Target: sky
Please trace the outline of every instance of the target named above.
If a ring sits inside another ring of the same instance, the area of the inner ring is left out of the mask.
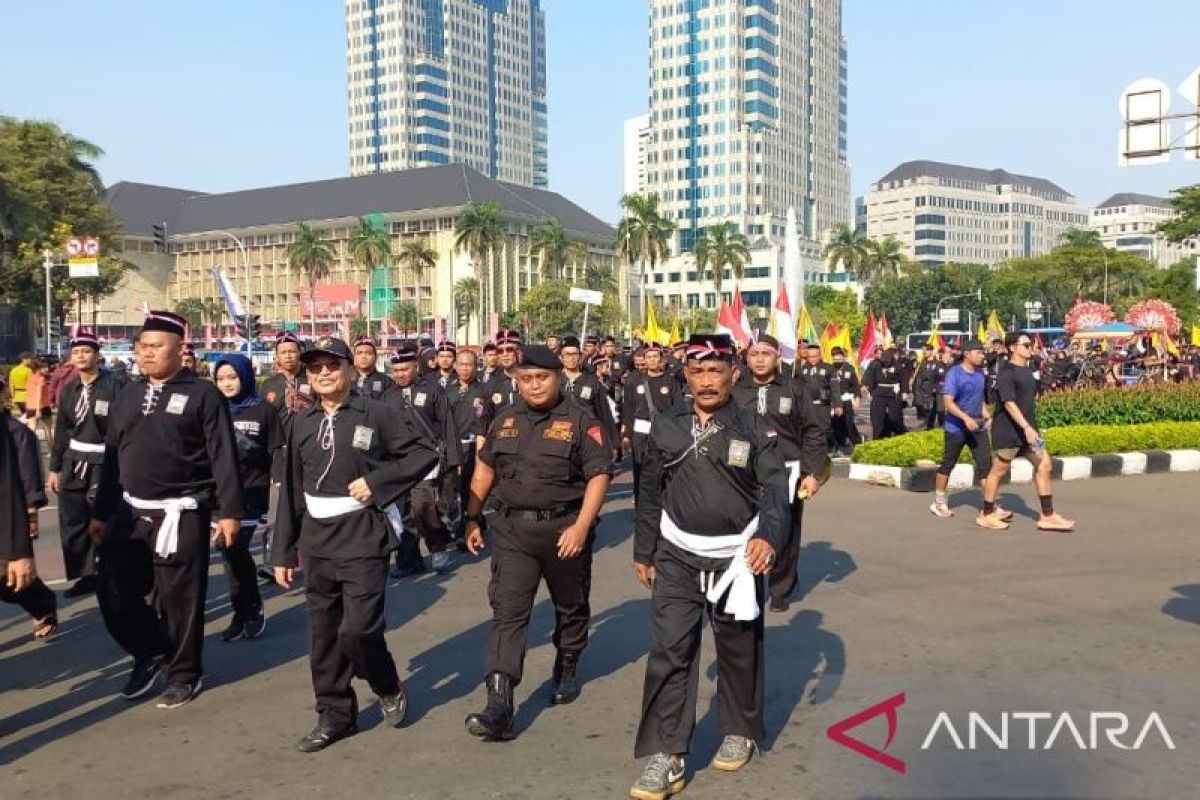
[[[0,115],[51,119],[106,150],[98,165],[106,183],[129,180],[214,192],[348,175],[343,0],[0,0],[7,34],[0,49]],[[911,159],[930,159],[1049,178],[1090,206],[1121,190],[1164,195],[1173,187],[1200,182],[1200,162],[1175,157],[1169,165],[1117,167],[1120,90],[1139,77],[1158,77],[1174,88],[1200,64],[1200,4],[1193,0],[992,0],[844,0],[844,31],[849,47],[849,144],[853,193],[859,195],[894,166]],[[614,221],[622,184],[622,123],[647,108],[647,0],[543,0],[548,27],[550,186],[607,221]],[[1184,111],[1185,101],[1176,94],[1173,110]]]

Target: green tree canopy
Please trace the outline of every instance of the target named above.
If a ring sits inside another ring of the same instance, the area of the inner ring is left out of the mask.
[[[336,255],[334,245],[324,238],[324,233],[304,222],[299,222],[296,227],[293,241],[287,247],[285,252],[290,268],[304,276],[309,286],[311,334],[314,340],[317,336],[316,321],[316,299],[315,290],[317,282],[323,279],[328,275]]]
[[[1170,241],[1177,243],[1196,237],[1200,237],[1200,183],[1172,190],[1170,203],[1176,214],[1173,218],[1160,223],[1157,230]]]
[[[720,298],[725,267],[729,268],[735,280],[741,280],[745,266],[750,260],[749,242],[744,234],[734,231],[731,223],[725,222],[703,229],[693,251],[699,273],[704,276],[707,269],[716,293]]]
[[[571,245],[562,222],[556,218],[550,218],[534,227],[530,236],[530,254],[539,259],[543,276],[550,279],[561,278],[563,268],[571,257]]]

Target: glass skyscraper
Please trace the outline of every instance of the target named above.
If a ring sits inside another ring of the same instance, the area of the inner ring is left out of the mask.
[[[493,179],[540,187],[548,185],[545,20],[539,0],[346,0],[346,19],[350,162],[352,176],[449,163],[466,163]]]

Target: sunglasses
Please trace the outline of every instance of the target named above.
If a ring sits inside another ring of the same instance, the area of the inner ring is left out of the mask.
[[[1029,341],[1022,340],[1017,342],[1018,346],[1028,347],[1032,347],[1033,343]]]
[[[322,361],[313,363],[306,364],[306,371],[313,374],[330,373],[337,373],[341,368],[341,363],[336,361]]]

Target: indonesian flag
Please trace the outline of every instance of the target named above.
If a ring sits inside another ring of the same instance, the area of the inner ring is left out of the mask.
[[[877,333],[878,344],[882,344],[885,348],[892,345],[894,341],[886,316],[886,312],[883,312],[877,322],[878,328]]]
[[[772,314],[772,327],[779,342],[781,357],[786,361],[794,360],[798,344],[796,334],[795,324],[791,310],[785,281],[781,281],[779,292]]]
[[[738,334],[737,330],[739,325],[732,308],[728,303],[722,301],[719,310],[715,331],[717,333],[727,334],[736,339],[738,338]]]
[[[876,322],[872,312],[869,311],[867,319],[864,328],[862,339],[858,351],[858,361],[859,365],[865,366],[873,357],[874,350],[876,346]]]
[[[738,341],[744,345],[747,345],[753,341],[752,331],[740,291],[735,284],[733,296],[733,304],[732,309],[736,325],[734,332],[737,337]]]

